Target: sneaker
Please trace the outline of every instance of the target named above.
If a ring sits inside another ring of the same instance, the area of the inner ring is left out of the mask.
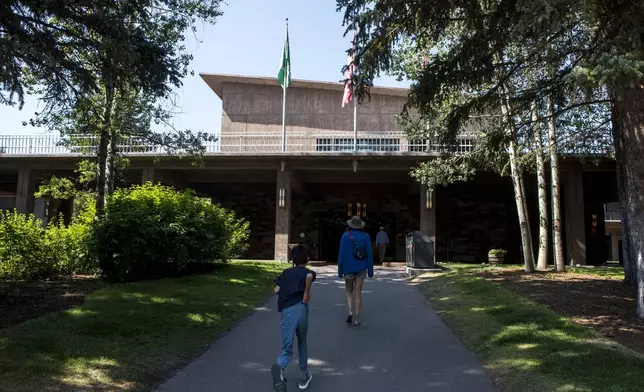
[[[287,390],[286,379],[281,368],[278,364],[274,364],[271,369],[271,371],[273,382],[274,390],[277,392],[286,392]]]
[[[354,315],[350,314],[347,316],[346,323],[350,325],[351,325],[353,321],[353,316]]]
[[[299,389],[302,390],[306,390],[309,386],[310,383],[312,379],[312,374],[308,371],[306,371],[301,379],[300,378],[299,385]]]

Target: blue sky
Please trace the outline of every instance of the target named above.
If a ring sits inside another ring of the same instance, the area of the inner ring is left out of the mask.
[[[335,0],[229,0],[227,5],[223,5],[224,15],[220,17],[215,25],[201,25],[196,36],[187,42],[187,49],[195,56],[191,66],[196,75],[185,78],[183,87],[176,91],[180,113],[174,118],[174,126],[183,129],[187,128],[208,132],[219,132],[221,123],[221,102],[197,74],[201,72],[221,73],[276,77],[284,40],[285,18],[289,17],[289,32],[292,72],[293,78],[326,81],[338,81],[342,79],[341,67],[346,63],[346,52],[350,38],[343,38],[342,14],[336,11]],[[30,134],[43,133],[48,131],[22,125],[37,109],[37,99],[28,99],[22,111],[14,107],[0,106],[0,134]],[[397,82],[394,78],[384,77],[377,81],[377,85],[407,87],[407,83]]]

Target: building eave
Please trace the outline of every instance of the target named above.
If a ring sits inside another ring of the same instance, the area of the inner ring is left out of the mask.
[[[223,90],[224,84],[230,83],[256,85],[279,86],[277,78],[273,77],[265,77],[241,75],[206,73],[200,73],[199,75],[217,95],[221,99],[223,99]],[[312,80],[291,79],[291,87],[336,91],[343,91],[344,85],[339,82],[311,81]],[[405,97],[408,95],[408,89],[395,87],[386,87],[374,86],[370,88],[370,93],[376,95],[396,96]]]

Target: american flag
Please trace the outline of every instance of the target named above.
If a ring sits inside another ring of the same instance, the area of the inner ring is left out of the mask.
[[[342,107],[350,103],[353,97],[353,93],[351,85],[351,81],[353,77],[354,69],[354,56],[353,54],[348,57],[348,66],[344,73],[345,84],[342,105]]]

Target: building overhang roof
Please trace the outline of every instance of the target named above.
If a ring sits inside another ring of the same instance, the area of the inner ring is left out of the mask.
[[[277,86],[279,85],[276,77],[266,77],[239,75],[204,73],[199,73],[200,76],[217,95],[221,99],[223,99],[223,90],[224,84],[230,83],[256,85]],[[291,79],[291,87],[336,91],[343,91],[343,83],[339,82],[311,81],[312,80]],[[408,89],[404,88],[374,86],[370,88],[370,93],[376,95],[396,96],[405,97],[408,95]]]

